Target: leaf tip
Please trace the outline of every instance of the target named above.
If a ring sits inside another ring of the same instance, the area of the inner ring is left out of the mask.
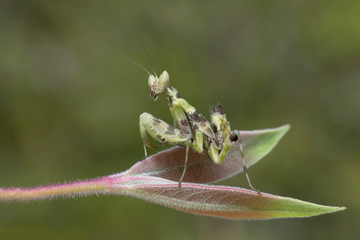
[[[341,211],[343,211],[347,209],[347,208],[343,206],[341,207],[331,207],[331,210],[330,208],[328,213],[336,212]]]
[[[285,124],[285,125],[278,127],[278,131],[279,130],[284,133],[284,134],[290,130],[291,126],[290,124]]]
[[[343,207],[331,206],[327,206],[323,205],[313,204],[314,207],[315,205],[315,209],[312,209],[315,211],[312,211],[308,212],[308,217],[313,216],[321,215],[326,214],[333,213],[346,210],[346,207],[342,206]]]
[[[315,213],[313,216],[326,214],[333,213],[346,210],[346,207],[342,206],[343,207],[331,206],[322,206],[322,209],[319,209],[319,210],[316,215]]]

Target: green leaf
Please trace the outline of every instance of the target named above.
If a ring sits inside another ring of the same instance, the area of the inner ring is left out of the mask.
[[[345,210],[345,207],[336,207],[320,205],[291,198],[278,196],[264,193],[259,194],[257,192],[244,189],[224,186],[218,186],[201,184],[183,183],[180,189],[177,182],[167,180],[153,177],[124,177],[117,186],[113,185],[112,194],[128,195],[158,204],[186,212],[200,215],[211,216],[229,219],[260,219],[291,218],[308,217]]]
[[[224,162],[218,165],[211,160],[206,153],[198,153],[190,149],[187,171],[184,178],[184,182],[205,183],[216,182],[233,176],[243,171],[242,160],[240,155],[239,144],[235,142],[228,153]],[[185,147],[174,147],[151,156],[136,164],[125,173],[131,175],[154,176],[175,181],[179,180],[184,167],[185,151]],[[289,124],[277,128],[248,131],[240,131],[241,138],[244,149],[245,156],[245,160],[247,167],[254,165],[271,151],[290,128]]]

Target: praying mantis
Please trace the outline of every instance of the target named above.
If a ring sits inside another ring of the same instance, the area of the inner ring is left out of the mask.
[[[157,100],[158,96],[162,94],[167,98],[170,112],[174,120],[174,126],[169,124],[162,120],[155,117],[149,113],[144,112],[140,116],[139,126],[144,148],[145,156],[147,158],[147,147],[152,147],[147,136],[147,134],[160,143],[185,146],[186,150],[185,155],[184,168],[181,176],[179,180],[179,186],[181,189],[181,184],[185,175],[188,161],[189,149],[190,146],[198,153],[206,152],[210,158],[217,164],[221,164],[224,160],[233,143],[239,144],[240,156],[242,160],[243,170],[246,176],[249,185],[251,189],[261,193],[253,187],[248,174],[244,157],[244,153],[239,130],[231,130],[230,124],[227,120],[220,103],[210,107],[210,122],[202,115],[197,113],[196,109],[180,96],[179,92],[173,87],[169,85],[170,79],[169,75],[166,70],[158,77],[149,73],[148,84],[150,88],[150,95],[153,100]]]
[[[180,188],[187,169],[189,150],[190,146],[198,153],[206,152],[210,159],[217,164],[221,164],[225,159],[233,143],[238,143],[243,170],[249,185],[251,189],[261,194],[259,190],[255,189],[251,183],[248,173],[244,156],[244,152],[240,136],[240,131],[236,130],[231,130],[230,124],[227,120],[220,103],[210,107],[210,122],[202,115],[197,113],[196,109],[180,96],[179,92],[173,87],[169,85],[170,79],[169,75],[166,70],[158,77],[155,72],[152,74],[145,68],[131,58],[112,48],[106,46],[143,70],[149,75],[148,80],[148,84],[150,88],[150,96],[155,102],[161,93],[167,98],[170,112],[174,120],[174,126],[145,112],[140,115],[139,125],[140,133],[143,143],[145,158],[148,156],[147,151],[147,147],[153,147],[150,143],[147,135],[149,135],[155,140],[161,143],[176,145],[185,146],[185,158],[183,171],[178,183]],[[142,46],[152,66],[151,61],[143,45]]]

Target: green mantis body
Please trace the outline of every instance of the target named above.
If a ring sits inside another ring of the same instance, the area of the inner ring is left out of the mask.
[[[217,164],[221,164],[224,160],[233,143],[238,142],[243,165],[243,169],[248,181],[250,187],[254,190],[249,178],[244,158],[243,148],[241,144],[240,133],[236,130],[232,131],[220,104],[210,107],[211,124],[201,114],[197,113],[195,108],[182,98],[176,89],[169,85],[169,74],[165,71],[158,77],[150,74],[148,80],[148,84],[151,90],[150,95],[155,101],[161,93],[167,96],[170,112],[175,122],[173,126],[161,120],[146,112],[140,115],[140,131],[144,146],[145,157],[147,157],[147,152],[146,147],[152,147],[147,138],[147,134],[157,141],[163,143],[167,143],[175,145],[181,145],[186,147],[185,163],[183,172],[179,182],[180,187],[185,174],[187,165],[189,148],[191,146],[196,152],[201,153],[205,150],[209,157]]]

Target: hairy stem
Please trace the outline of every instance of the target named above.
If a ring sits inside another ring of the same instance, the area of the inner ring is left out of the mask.
[[[103,178],[90,179],[92,180],[79,181],[71,183],[57,184],[53,185],[43,186],[32,188],[0,188],[0,201],[23,201],[38,200],[51,199],[61,197],[76,197],[87,196],[93,194],[108,194],[110,186],[113,182],[113,178],[107,177],[101,177]]]

